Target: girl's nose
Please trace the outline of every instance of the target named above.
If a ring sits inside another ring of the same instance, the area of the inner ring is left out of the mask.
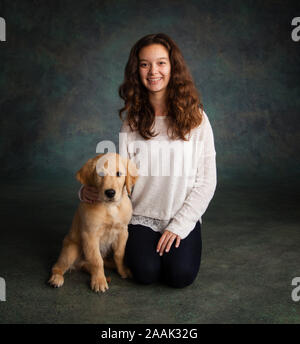
[[[155,73],[157,70],[157,66],[155,65],[150,65],[150,71],[149,69],[150,74],[155,74]]]

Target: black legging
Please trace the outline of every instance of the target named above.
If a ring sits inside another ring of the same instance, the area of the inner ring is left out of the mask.
[[[128,224],[129,235],[125,252],[125,262],[131,270],[135,280],[143,284],[150,284],[158,281],[162,281],[173,287],[180,288],[190,285],[196,277],[200,267],[202,247],[201,230],[201,225],[198,220],[194,228],[186,238],[181,240],[179,247],[175,248],[175,240],[171,248],[167,254],[165,251],[161,257],[156,251],[156,247],[161,236],[160,232],[156,232],[147,226]]]

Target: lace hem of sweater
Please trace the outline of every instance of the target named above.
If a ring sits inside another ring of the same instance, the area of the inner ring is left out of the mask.
[[[147,217],[139,215],[133,215],[130,221],[130,224],[140,224],[151,228],[156,231],[160,231],[166,228],[169,222],[168,220],[162,220],[149,217]]]

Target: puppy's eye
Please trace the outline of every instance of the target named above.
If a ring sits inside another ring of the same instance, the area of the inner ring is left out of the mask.
[[[122,173],[118,171],[116,174],[117,177],[119,177],[123,174]]]

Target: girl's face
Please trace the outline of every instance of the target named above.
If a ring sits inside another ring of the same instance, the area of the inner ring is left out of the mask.
[[[141,81],[148,91],[152,93],[165,93],[168,83],[170,79],[171,71],[171,63],[170,63],[168,50],[161,44],[153,44],[142,48],[139,53],[139,73]]]

